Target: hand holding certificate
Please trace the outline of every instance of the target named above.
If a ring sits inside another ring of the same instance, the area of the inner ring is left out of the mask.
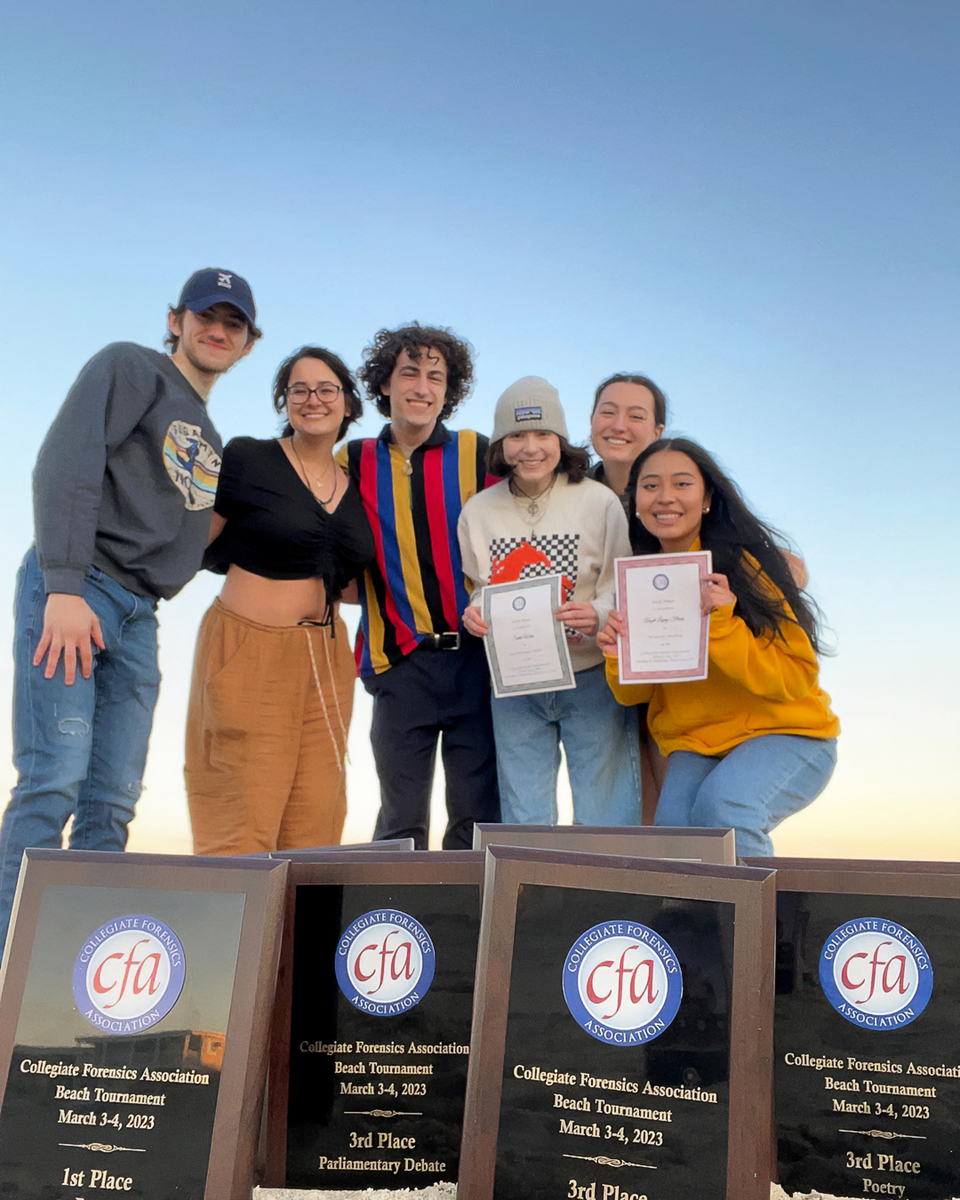
[[[708,670],[709,613],[702,613],[701,595],[702,584],[711,571],[710,551],[691,551],[683,553],[650,555],[616,560],[617,607],[623,619],[623,631],[620,638],[619,677],[621,683],[665,683],[706,679]]]
[[[494,694],[497,698],[573,688],[576,684],[563,625],[555,618],[560,602],[560,575],[547,575],[509,583],[485,586],[482,590],[481,609],[488,631],[484,639]]]

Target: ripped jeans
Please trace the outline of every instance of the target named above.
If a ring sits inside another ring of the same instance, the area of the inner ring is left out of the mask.
[[[26,847],[61,848],[67,819],[73,816],[69,848],[118,852],[126,847],[127,829],[139,796],[160,678],[157,660],[156,602],[135,595],[96,568],[88,571],[82,595],[99,619],[106,649],[94,651],[94,668],[89,679],[83,680],[78,662],[75,683],[65,686],[62,659],[52,680],[43,678],[45,661],[34,667],[31,662],[42,633],[46,596],[35,547],[30,549],[18,572],[15,596],[13,731],[14,765],[19,775],[0,827],[0,950],[4,945],[23,852]]]

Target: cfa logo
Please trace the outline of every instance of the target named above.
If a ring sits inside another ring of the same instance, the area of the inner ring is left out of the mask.
[[[888,1030],[908,1024],[920,1015],[930,999],[933,983],[933,968],[924,946],[910,931],[895,922],[882,918],[868,917],[852,920],[837,928],[827,939],[820,953],[819,972],[821,986],[829,1002],[848,1021],[869,1030]]]
[[[96,1028],[108,1034],[127,1034],[140,1032],[156,1024],[173,1008],[182,990],[185,976],[185,958],[181,943],[174,931],[157,919],[144,915],[128,915],[111,919],[88,937],[78,955],[73,968],[73,995],[79,1011]]]
[[[378,1017],[396,1015],[418,1005],[431,986],[436,965],[434,947],[427,930],[414,918],[396,909],[381,909],[369,912],[355,919],[344,931],[338,943],[335,959],[336,979],[345,998],[359,1010]]]
[[[572,946],[564,962],[562,983],[564,997],[571,1015],[584,1030],[598,1040],[616,1045],[633,1046],[652,1041],[666,1030],[677,1014],[683,993],[682,975],[679,963],[671,947],[660,935],[642,924],[626,921],[613,921],[597,925],[586,931]]]

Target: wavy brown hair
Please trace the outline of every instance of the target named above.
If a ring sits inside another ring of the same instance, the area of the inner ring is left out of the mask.
[[[579,483],[585,477],[590,461],[589,453],[583,448],[571,445],[565,438],[557,434],[560,445],[560,460],[554,474],[566,473],[570,483]],[[500,478],[508,476],[512,473],[513,467],[507,463],[503,451],[504,437],[488,446],[486,457],[486,467],[489,474]]]

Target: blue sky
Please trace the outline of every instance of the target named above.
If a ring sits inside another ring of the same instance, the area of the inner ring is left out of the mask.
[[[177,0],[165,4],[7,0],[0,71],[0,222],[3,412],[18,444],[4,473],[0,576],[7,594],[30,535],[29,475],[41,437],[80,366],[100,346],[119,339],[160,346],[166,304],[198,265],[225,266],[251,279],[266,337],[213,393],[210,410],[224,435],[274,432],[268,385],[278,361],[296,345],[319,340],[355,366],[375,330],[413,318],[452,326],[477,348],[477,390],[454,421],[489,433],[496,396],[518,376],[541,373],[559,388],[573,436],[585,437],[593,386],[613,370],[645,370],[669,393],[673,427],[715,450],[757,509],[800,547],[838,648],[822,672],[843,724],[838,773],[823,799],[784,829],[781,850],[960,856],[957,755],[959,642],[951,597],[957,594],[958,289],[957,278],[960,8],[938,0],[764,0],[601,0],[597,3],[243,2],[212,9]],[[199,579],[161,613],[164,680],[140,825],[178,849],[183,831],[180,749],[189,661],[196,624],[216,585]],[[366,813],[374,796],[361,699],[353,733],[352,807]],[[0,705],[8,703],[9,665],[1,664]]]

